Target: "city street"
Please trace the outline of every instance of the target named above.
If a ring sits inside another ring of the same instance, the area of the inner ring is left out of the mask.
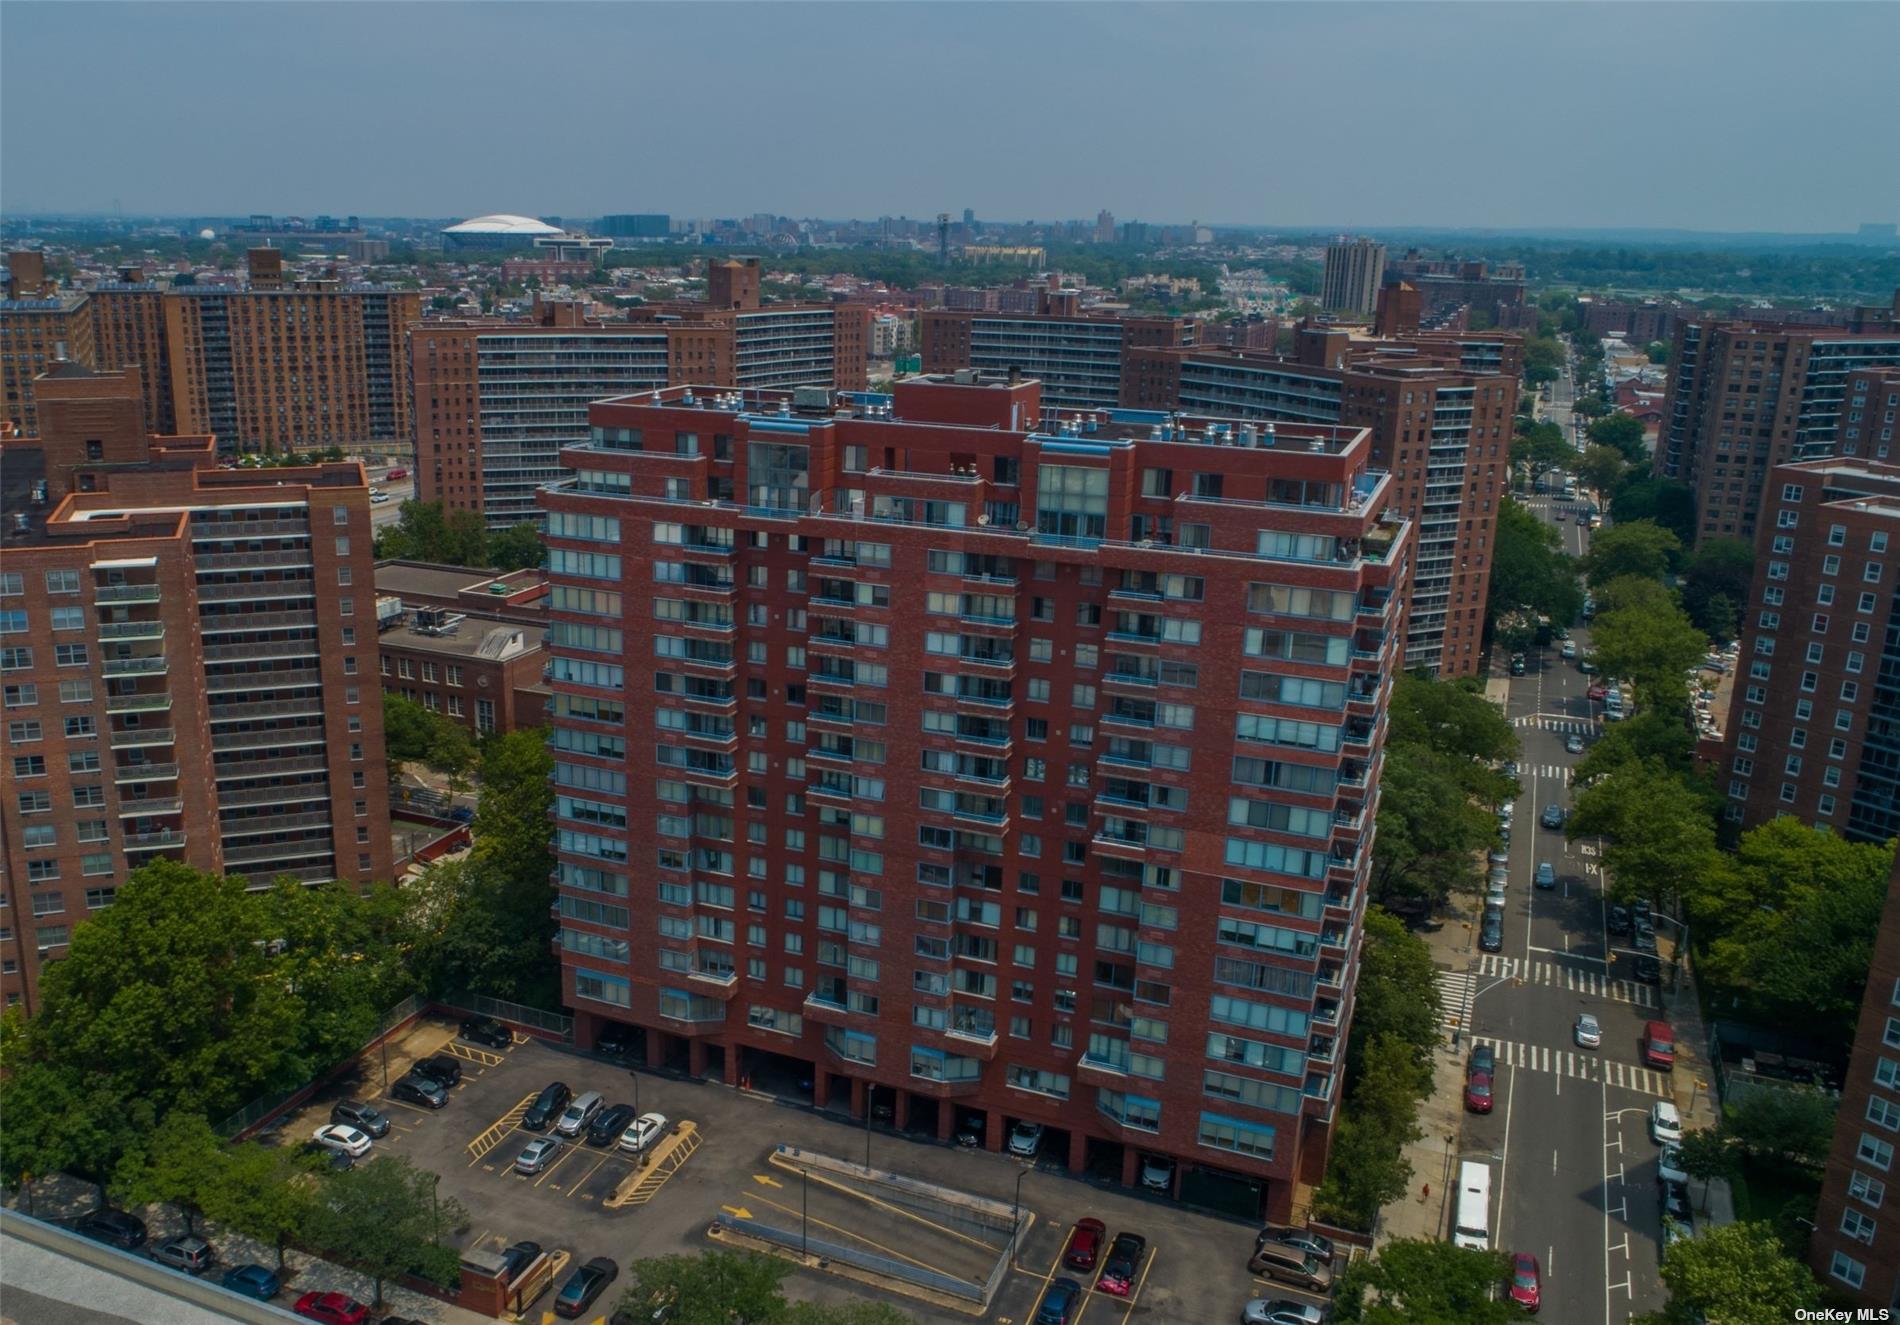
[[[1495,1046],[1498,1062],[1492,1114],[1466,1114],[1460,1157],[1493,1166],[1497,1248],[1536,1253],[1545,1275],[1542,1318],[1571,1325],[1617,1325],[1664,1302],[1658,1276],[1661,1227],[1656,1194],[1656,1147],[1647,1139],[1646,1112],[1657,1099],[1674,1098],[1669,1077],[1641,1066],[1640,1038],[1657,1005],[1656,990],[1632,979],[1633,951],[1609,948],[1596,846],[1540,824],[1546,806],[1572,807],[1570,769],[1582,757],[1565,752],[1572,734],[1588,745],[1602,734],[1601,707],[1586,697],[1590,679],[1554,645],[1527,653],[1528,673],[1510,680],[1506,715],[1519,731],[1521,796],[1515,805],[1504,948],[1500,954],[1471,953],[1472,966],[1445,979],[1448,993],[1469,997],[1471,1040]],[[1576,1017],[1587,1011],[1601,1025],[1601,1048],[1580,1049],[1572,1035]],[[1573,555],[1583,549],[1585,534],[1570,519],[1557,525]],[[1532,884],[1539,862],[1552,864],[1557,886],[1541,891]],[[1588,630],[1572,631],[1580,656],[1589,653]],[[1548,498],[1527,503],[1545,520],[1553,515]]]

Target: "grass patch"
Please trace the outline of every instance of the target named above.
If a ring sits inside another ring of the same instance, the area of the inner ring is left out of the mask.
[[[1737,1221],[1765,1221],[1780,1227],[1792,1203],[1801,1202],[1796,1213],[1811,1220],[1817,1206],[1822,1183],[1822,1174],[1796,1165],[1766,1160],[1744,1159],[1738,1176],[1732,1184]]]

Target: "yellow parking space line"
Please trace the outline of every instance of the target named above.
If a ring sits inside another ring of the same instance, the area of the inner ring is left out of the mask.
[[[613,1156],[613,1152],[609,1151],[599,1155],[594,1164],[578,1181],[569,1185],[566,1194],[571,1199],[579,1188]],[[580,1149],[576,1145],[575,1150]]]
[[[1150,1247],[1146,1262],[1129,1295],[1126,1308],[1121,1319],[1120,1325],[1126,1325],[1136,1307],[1147,1279],[1158,1255],[1158,1247]]]
[[[466,1145],[465,1150],[473,1156],[466,1167],[473,1167],[495,1148],[517,1124],[535,1097],[535,1091],[524,1096],[504,1114]]]
[[[1062,1245],[1046,1271],[1039,1275],[1032,1271],[1018,1271],[1040,1280],[1042,1286],[1038,1291],[1031,1309],[1031,1319],[1041,1308],[1043,1299],[1047,1294],[1058,1269],[1062,1266],[1063,1259],[1067,1254],[1073,1241],[1074,1231],[1073,1226],[1069,1233],[1064,1237]]]
[[[805,1217],[809,1224],[841,1234],[855,1241],[863,1243],[884,1254],[938,1274],[954,1278],[954,1273],[881,1244],[858,1232],[814,1218]],[[795,1218],[801,1217],[801,1212],[797,1209],[766,1198],[757,1192],[740,1195],[740,1201],[750,1200],[776,1209]]]
[[[465,1044],[458,1039],[451,1039],[436,1051],[474,1063],[483,1068],[497,1066],[505,1060],[503,1056]]]
[[[814,1171],[804,1174],[809,1179],[887,1212],[912,1220],[945,1235],[988,1250],[992,1244],[981,1239],[937,1223],[921,1215],[830,1179]],[[789,1163],[781,1166],[796,1171],[804,1171]],[[779,1162],[776,1153],[772,1162]]]

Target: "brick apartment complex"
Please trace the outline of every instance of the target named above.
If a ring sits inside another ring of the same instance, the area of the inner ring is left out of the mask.
[[[1694,490],[1698,541],[1711,535],[1754,539],[1770,470],[1784,462],[1830,455],[1836,450],[1848,375],[1858,370],[1900,366],[1900,291],[1892,309],[1864,309],[1841,328],[1684,315],[1678,320],[1672,349],[1669,397],[1653,462],[1657,475],[1687,483]]]
[[[1081,313],[1075,291],[1039,291],[1039,311],[1032,313],[983,313],[932,308],[919,314],[919,345],[925,372],[944,373],[967,369],[994,374],[1015,370],[1042,383],[1044,406],[1076,409],[1109,408],[1124,403],[1123,364],[1129,352],[1142,347],[1189,347],[1197,344],[1202,325],[1194,319],[1165,317],[1143,318]]]
[[[1599,299],[1584,296],[1579,298],[1578,305],[1584,328],[1599,337],[1618,336],[1633,346],[1642,347],[1656,341],[1671,342],[1675,334],[1678,318],[1686,314],[1693,315],[1695,310],[1655,301],[1631,302]]]
[[[419,498],[481,513],[492,529],[540,518],[534,497],[538,487],[567,477],[558,457],[562,449],[588,440],[587,406],[593,400],[690,381],[725,387],[820,387],[862,390],[868,373],[870,311],[862,305],[758,305],[757,262],[714,265],[710,285],[721,304],[652,306],[637,310],[638,321],[588,322],[577,302],[539,302],[533,324],[491,320],[423,323],[410,335]]]
[[[375,626],[368,481],[357,463],[254,472],[219,468],[213,437],[153,437],[146,432],[138,373],[100,374],[68,362],[37,381],[41,445],[9,444],[0,455],[6,524],[0,548],[0,679],[8,740],[0,828],[7,921],[0,984],[8,1003],[31,998],[42,961],[60,955],[75,923],[106,904],[129,870],[157,856],[175,856],[200,869],[248,876],[261,887],[284,875],[305,880],[389,878],[391,867],[380,703],[374,675]]]
[[[1844,417],[1840,423],[1837,453],[1842,456],[1885,460],[1889,457],[1900,423],[1900,367],[1856,369],[1848,374],[1844,392]]]
[[[386,693],[399,695],[464,726],[478,736],[541,725],[548,692],[542,680],[546,659],[541,626],[379,598],[378,611],[381,686]]]
[[[1900,1230],[1884,1197],[1892,1181],[1900,1130],[1900,864],[1896,864],[1872,954],[1869,975],[1846,1078],[1840,1097],[1833,1147],[1824,1177],[1809,1253],[1810,1266],[1823,1283],[1850,1296],[1857,1306],[1900,1310]]]
[[[547,491],[559,901],[565,980],[586,1044],[613,1022],[642,1028],[647,1058],[739,1082],[758,1072],[810,1077],[820,1104],[891,1108],[897,1125],[945,1138],[973,1119],[992,1150],[1017,1119],[1045,1123],[1054,1156],[1132,1181],[1142,1154],[1177,1159],[1184,1196],[1284,1218],[1296,1183],[1319,1179],[1338,1102],[1340,1049],[1351,1020],[1399,607],[1411,539],[1363,428],[1285,427],[1276,440],[1245,422],[1116,410],[1044,414],[1038,383],[961,376],[899,381],[892,397],[677,389],[593,406],[594,443],[565,453],[575,480]]]
[[[1341,327],[1308,326],[1298,329],[1292,357],[1217,349],[1132,352],[1127,360],[1124,404],[1148,408],[1172,408],[1286,424],[1316,424],[1368,429],[1374,463],[1392,472],[1392,507],[1416,524],[1417,542],[1407,603],[1404,665],[1451,677],[1477,674],[1497,512],[1509,482],[1509,453],[1521,366],[1521,341],[1514,333],[1444,333],[1409,331],[1386,337],[1363,337]]]
[[[1490,327],[1497,329],[1535,328],[1534,308],[1527,303],[1525,273],[1521,263],[1490,264],[1481,260],[1423,258],[1414,251],[1385,265],[1384,284],[1409,283],[1419,292],[1422,302],[1421,316],[1426,323],[1437,323],[1462,310],[1480,315]]]
[[[46,285],[38,253],[9,254],[13,291],[41,290],[35,298],[0,302],[0,353],[4,354],[7,418],[29,437],[39,430],[32,400],[32,378],[52,362],[58,342],[72,361],[102,371],[140,367],[147,421],[161,433],[213,434],[226,452],[308,450],[410,440],[410,393],[405,335],[421,318],[418,292],[325,279],[286,279],[280,249],[257,249],[248,254],[249,285],[156,286],[137,268],[121,269],[120,278],[89,291],[60,293]]]
[[[1900,626],[1894,586],[1900,582],[1900,465],[1843,456],[1778,465],[1771,469],[1749,601],[1742,618],[1741,647],[1724,748],[1728,818],[1749,827],[1785,813],[1857,840],[1884,841],[1900,832],[1900,737],[1890,717],[1900,706]]]
[[[437,563],[392,559],[376,562],[375,579],[378,598],[399,598],[406,608],[435,607],[545,628],[547,605],[546,573],[538,568],[499,573]]]

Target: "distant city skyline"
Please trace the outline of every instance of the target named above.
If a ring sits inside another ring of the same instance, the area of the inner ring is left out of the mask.
[[[1089,5],[346,5],[62,4],[9,0],[0,50],[0,206],[7,210],[187,215],[304,214],[453,217],[512,212],[583,217],[661,209],[680,216],[923,217],[941,211],[1014,221],[1094,217],[1318,230],[1611,228],[1840,233],[1900,218],[1900,178],[1866,158],[1867,132],[1891,115],[1889,69],[1900,17],[1894,6],[1821,3],[1628,7],[1587,4]]]

